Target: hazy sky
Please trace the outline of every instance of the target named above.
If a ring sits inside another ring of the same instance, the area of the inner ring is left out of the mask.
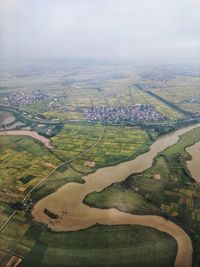
[[[200,0],[0,0],[0,58],[29,58],[51,57],[51,58],[62,57],[115,59],[145,61],[175,61],[179,59],[196,58],[200,58]]]

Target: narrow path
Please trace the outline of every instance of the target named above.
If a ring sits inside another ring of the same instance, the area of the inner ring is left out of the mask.
[[[105,130],[105,126],[104,125],[101,134],[96,142],[90,147],[71,159],[61,164],[55,168],[45,177],[29,191],[22,201],[22,203],[26,203],[25,202],[34,190],[35,190],[43,183],[54,173],[61,167],[70,163],[77,159],[82,157],[84,155],[90,151],[95,147],[98,145],[102,138],[104,134]],[[17,212],[17,210],[14,210],[13,212],[3,225],[2,225],[0,229],[0,234],[4,229],[9,223],[12,220],[14,216]],[[8,136],[10,132],[6,132],[6,133]],[[32,135],[28,135],[30,136],[34,138]],[[19,132],[21,132],[20,130]],[[20,133],[19,134],[20,136]]]

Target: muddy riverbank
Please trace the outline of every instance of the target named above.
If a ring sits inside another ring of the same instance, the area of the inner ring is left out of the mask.
[[[0,131],[0,136],[2,135],[7,136],[5,135],[12,136],[28,136],[33,138],[41,142],[48,148],[53,148],[51,144],[51,141],[47,138],[41,135],[34,131],[24,130],[13,130],[9,131]]]

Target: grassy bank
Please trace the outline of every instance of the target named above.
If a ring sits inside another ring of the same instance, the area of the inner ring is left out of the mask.
[[[84,199],[84,203],[90,206],[100,208],[109,208],[113,207],[121,211],[129,213],[140,214],[154,214],[159,212],[159,209],[151,203],[146,201],[143,197],[136,192],[132,190],[127,189],[123,184],[124,183],[116,183],[104,189],[103,191],[99,192],[94,192],[90,194]]]
[[[152,167],[139,174],[133,174],[125,181],[120,183],[116,183],[105,189],[100,193],[95,192],[87,196],[84,201],[88,205],[100,208],[109,208],[114,207],[122,211],[133,213],[154,214],[161,211],[165,217],[168,218],[181,226],[190,234],[194,247],[193,261],[195,266],[198,266],[200,258],[199,257],[200,237],[199,231],[200,227],[200,214],[199,209],[200,193],[198,188],[194,183],[186,169],[185,161],[189,159],[190,155],[186,152],[185,148],[190,146],[200,140],[200,127],[199,127],[183,135],[177,143],[159,154],[154,160]]]
[[[173,266],[177,249],[176,241],[168,235],[151,228],[139,226],[130,226],[126,225],[120,226],[101,226],[97,225],[88,229],[74,232],[64,233],[56,233],[44,231],[39,235],[39,238],[30,253],[28,253],[20,267],[31,267],[68,266],[116,266],[153,267],[169,267]],[[29,238],[35,238],[37,235],[37,230],[31,227],[26,234]]]

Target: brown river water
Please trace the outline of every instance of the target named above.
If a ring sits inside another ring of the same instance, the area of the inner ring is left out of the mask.
[[[200,126],[200,124],[186,127],[165,135],[156,140],[151,146],[149,151],[140,155],[134,159],[126,162],[121,163],[115,166],[98,169],[95,173],[90,174],[84,177],[85,184],[69,183],[63,186],[55,192],[43,198],[35,204],[32,213],[34,220],[45,224],[54,231],[75,231],[80,229],[84,229],[96,224],[111,225],[134,224],[152,227],[167,233],[176,239],[178,246],[178,250],[174,267],[192,267],[192,245],[190,237],[186,234],[182,228],[170,221],[159,216],[149,215],[135,215],[122,212],[115,209],[101,209],[90,207],[84,204],[83,200],[89,193],[102,191],[105,188],[115,182],[119,182],[125,180],[130,174],[143,171],[152,166],[153,159],[157,154],[178,141],[181,135],[195,128]],[[58,215],[59,219],[51,219],[43,212],[45,208]]]
[[[41,142],[48,148],[54,148],[51,145],[51,143],[49,139],[41,135],[34,131],[20,130],[12,130],[8,131],[4,131],[0,132],[0,135],[4,135],[21,136],[29,136],[35,139],[36,139]]]
[[[186,234],[182,228],[170,221],[159,216],[149,215],[135,215],[122,212],[115,209],[101,209],[89,207],[83,203],[84,198],[90,193],[95,192],[93,191],[99,192],[108,186],[115,182],[119,182],[125,180],[129,175],[137,172],[141,172],[152,166],[153,160],[156,155],[168,147],[176,143],[181,135],[195,128],[200,126],[199,124],[183,128],[171,133],[165,135],[156,140],[151,146],[149,151],[142,154],[132,160],[113,166],[99,169],[96,172],[83,177],[85,184],[69,183],[63,186],[53,193],[43,198],[35,204],[32,213],[33,217],[35,221],[45,224],[54,231],[74,231],[87,228],[95,224],[112,225],[132,224],[152,227],[158,230],[165,232],[174,237],[178,245],[178,250],[174,267],[192,267],[192,245],[190,237]],[[30,136],[44,143],[47,147],[51,148],[50,140],[32,131],[9,131],[5,132],[1,132],[0,135],[21,135]],[[51,219],[43,212],[45,208],[58,215],[59,219]],[[193,152],[187,150],[193,157]],[[189,171],[193,174],[191,170]]]
[[[194,179],[196,182],[196,183],[200,184],[200,142],[198,142],[196,143],[190,147],[186,148],[186,150],[192,157],[192,159],[186,162],[188,170],[190,171],[191,175]]]

